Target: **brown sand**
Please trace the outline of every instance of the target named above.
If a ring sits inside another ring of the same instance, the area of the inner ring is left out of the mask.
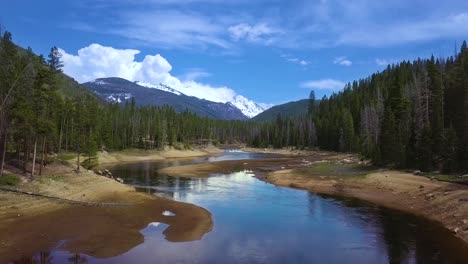
[[[273,159],[244,160],[225,161],[206,163],[186,165],[163,168],[158,171],[160,173],[168,176],[192,178],[205,178],[213,174],[219,173],[224,174],[242,170],[254,170],[258,172],[266,171],[279,170],[282,168],[293,167],[298,161],[291,158],[277,158]]]
[[[179,150],[169,147],[164,150],[145,150],[133,149],[115,152],[99,152],[98,155],[99,164],[117,163],[124,162],[133,162],[153,160],[160,160],[180,158],[186,158],[207,156],[211,156],[216,155],[222,152],[220,149],[212,146],[207,147],[190,149],[191,150]]]
[[[211,231],[213,224],[210,213],[206,210],[197,206],[160,198],[137,192],[133,188],[102,176],[98,176],[91,172],[85,171],[79,174],[74,173],[62,174],[58,176],[46,176],[26,184],[22,184],[21,189],[25,191],[80,201],[107,202],[122,203],[122,205],[110,207],[82,206],[19,194],[0,192],[0,264],[25,256],[29,256],[41,250],[46,250],[54,245],[58,241],[64,240],[68,241],[64,249],[74,252],[81,252],[96,257],[104,258],[121,254],[142,243],[144,238],[139,231],[152,222],[160,222],[170,225],[163,233],[168,241],[189,241],[201,239],[207,232]],[[175,216],[165,216],[161,214],[166,210],[175,213]],[[63,165],[52,165],[58,171],[63,169]]]
[[[282,149],[269,149],[247,148],[241,149],[248,152],[273,154],[282,155],[277,157],[272,158],[249,160],[243,160],[225,161],[195,164],[170,167],[161,169],[157,172],[173,177],[202,178],[207,177],[211,174],[220,173],[230,173],[234,171],[245,170],[253,170],[259,173],[271,172],[288,168],[295,168],[303,166],[306,159],[309,162],[320,160],[338,160],[348,158],[352,156],[348,154],[341,154],[332,152]],[[289,153],[294,153],[291,155],[286,155]]]

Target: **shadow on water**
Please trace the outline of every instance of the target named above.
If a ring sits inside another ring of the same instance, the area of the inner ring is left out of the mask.
[[[319,199],[326,199],[343,206],[337,207],[343,210],[347,210],[351,207],[358,218],[349,217],[348,220],[356,220],[363,221],[367,225],[363,228],[374,228],[373,232],[382,239],[379,241],[385,245],[388,263],[467,263],[468,255],[468,247],[459,239],[453,236],[451,232],[436,222],[428,219],[397,210],[382,207],[368,202],[353,198],[347,198],[331,195],[317,195],[309,192],[310,209],[313,214],[322,214]],[[351,212],[342,212],[341,215],[349,215]]]
[[[55,263],[54,258],[51,252],[41,252],[35,256],[28,258],[23,258],[13,262],[11,263],[15,264],[48,264]],[[88,263],[88,261],[87,257],[81,254],[70,254],[70,256],[66,258],[67,261],[63,263],[78,264],[83,264]]]
[[[468,263],[468,247],[439,225],[425,219],[401,212],[384,208],[359,200],[332,196],[318,195],[304,191],[279,187],[257,180],[252,173],[247,171],[228,174],[221,174],[202,179],[189,179],[169,177],[157,175],[157,170],[166,166],[207,161],[201,158],[190,161],[156,162],[145,162],[115,166],[111,170],[113,174],[136,186],[140,191],[198,205],[211,211],[215,225],[214,229],[199,241],[176,243],[168,242],[161,233],[165,228],[163,224],[151,223],[141,231],[144,237],[144,242],[124,254],[106,259],[98,259],[88,256],[57,250],[43,256],[38,255],[21,263],[132,263],[233,263]],[[246,159],[246,154],[230,154],[232,158]]]

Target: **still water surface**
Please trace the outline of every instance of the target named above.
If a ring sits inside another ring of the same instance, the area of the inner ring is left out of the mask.
[[[199,241],[176,243],[167,242],[161,232],[168,226],[157,223],[149,223],[147,227],[141,231],[145,238],[144,243],[119,256],[106,259],[97,259],[81,254],[77,255],[61,251],[53,251],[47,254],[57,263],[231,263],[468,263],[466,248],[447,231],[436,224],[417,217],[373,205],[359,200],[317,195],[309,192],[279,187],[257,180],[251,172],[246,171],[223,175],[214,175],[205,179],[192,179],[176,178],[157,175],[157,169],[168,166],[223,160],[264,158],[263,154],[237,153],[226,153],[220,157],[164,162],[145,162],[118,165],[110,169],[115,176],[120,177],[144,192],[198,205],[207,209],[212,213],[214,228]]]

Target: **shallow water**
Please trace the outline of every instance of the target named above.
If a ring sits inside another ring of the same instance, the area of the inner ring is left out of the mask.
[[[106,259],[97,259],[81,254],[71,254],[60,250],[43,253],[54,262],[61,263],[468,263],[466,248],[462,243],[439,225],[414,216],[376,206],[359,200],[317,195],[309,192],[279,187],[257,180],[251,172],[246,171],[223,175],[214,175],[205,179],[188,179],[158,176],[156,172],[158,168],[178,164],[185,164],[219,160],[264,158],[262,154],[236,153],[228,153],[219,157],[167,162],[146,162],[119,165],[110,169],[115,176],[124,178],[126,182],[138,186],[139,190],[179,201],[193,203],[207,209],[211,212],[215,224],[213,230],[198,241],[191,242],[173,243],[166,241],[161,233],[167,225],[149,222],[147,227],[141,231],[146,241],[122,255]]]

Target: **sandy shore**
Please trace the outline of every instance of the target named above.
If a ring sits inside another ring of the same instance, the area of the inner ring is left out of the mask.
[[[324,151],[302,150],[294,148],[283,148],[279,149],[269,148],[259,148],[243,147],[239,148],[244,152],[260,153],[273,154],[291,156],[307,156],[312,154],[317,155],[315,154],[320,153],[322,155],[347,155],[345,154],[337,153]]]
[[[298,161],[292,158],[277,158],[273,159],[242,160],[214,162],[169,167],[158,170],[158,173],[174,177],[199,178],[204,178],[208,177],[212,174],[225,174],[243,170],[254,170],[260,173],[275,170],[280,170],[281,168],[294,167]]]
[[[197,148],[186,150],[179,150],[171,148],[167,148],[164,150],[147,150],[131,149],[122,151],[114,152],[98,152],[98,156],[99,164],[119,163],[124,162],[133,162],[153,160],[161,160],[179,158],[189,158],[196,157],[211,156],[220,154],[222,150],[213,146]]]
[[[159,173],[174,177],[201,178],[207,177],[211,174],[220,173],[230,173],[234,171],[247,170],[254,170],[258,173],[270,172],[288,168],[293,168],[302,166],[306,158],[309,160],[323,160],[321,159],[334,160],[345,159],[350,157],[353,155],[321,151],[282,149],[263,149],[242,147],[241,150],[247,152],[281,155],[274,158],[247,160],[224,161],[187,165],[186,165],[163,168],[158,171]]]
[[[144,238],[140,231],[154,221],[170,225],[162,232],[168,241],[188,241],[197,240],[212,229],[213,225],[210,212],[197,206],[160,198],[137,192],[133,188],[85,170],[79,174],[70,171],[72,167],[54,164],[49,166],[47,170],[61,173],[38,178],[30,183],[24,183],[16,188],[22,191],[80,201],[111,203],[115,206],[93,206],[73,205],[67,202],[35,197],[28,195],[0,191],[0,263],[30,256],[40,251],[56,246],[57,241],[67,241],[63,249],[75,252],[80,252],[96,257],[102,258],[114,256],[124,253],[143,242]],[[162,214],[166,210],[172,212],[176,216],[166,216]]]
[[[438,181],[425,177],[399,171],[371,168],[359,164],[359,160],[351,154],[340,154],[329,152],[307,151],[297,151],[297,152],[279,159],[228,161],[172,167],[160,170],[161,173],[171,176],[196,177],[207,177],[211,174],[244,170],[254,170],[260,179],[276,185],[281,186],[303,189],[318,193],[359,198],[380,205],[416,214],[439,222],[449,229],[466,242],[468,242],[468,185],[463,185]],[[260,150],[265,153],[287,154],[289,150]],[[245,149],[257,153],[259,149]]]

